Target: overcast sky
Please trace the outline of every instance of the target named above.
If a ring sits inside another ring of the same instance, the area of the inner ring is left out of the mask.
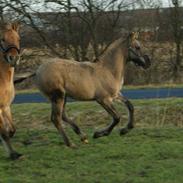
[[[32,6],[31,6],[33,10],[44,11],[52,11],[56,10],[54,11],[60,10],[56,4],[54,3],[49,3],[47,7],[45,8],[42,3],[36,4],[38,3],[32,3]],[[163,5],[159,7],[168,7],[172,6],[172,0],[154,0],[150,1],[150,3],[151,5],[153,1],[156,5],[156,2],[158,7],[159,5],[158,1],[159,2],[163,3],[161,4]],[[130,2],[136,2],[134,1],[138,2],[138,0],[123,0],[124,3],[125,1],[128,5]],[[71,0],[71,1],[73,4],[78,5],[78,2],[80,1],[76,0]],[[148,3],[146,4],[148,8],[150,7]],[[101,3],[102,0],[100,0]],[[104,1],[107,2],[106,0]],[[120,1],[122,0],[118,0]],[[34,2],[33,0],[32,2]],[[146,2],[148,2],[147,0]]]
[[[162,0],[164,8],[165,7],[170,7],[168,6],[173,4],[169,2],[171,1],[170,0]]]

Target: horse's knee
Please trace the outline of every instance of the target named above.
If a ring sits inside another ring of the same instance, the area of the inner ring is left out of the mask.
[[[16,129],[15,128],[8,130],[9,131],[3,130],[1,131],[1,135],[5,138],[12,138],[14,135],[16,131]]]
[[[1,127],[0,130],[0,134],[5,138],[12,138],[14,135],[16,131],[16,128],[13,126],[6,128],[5,127]]]
[[[10,130],[9,132],[9,136],[11,139],[14,135],[16,131],[16,129],[14,128]]]

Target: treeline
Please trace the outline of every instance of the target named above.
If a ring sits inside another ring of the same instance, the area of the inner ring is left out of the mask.
[[[139,31],[141,36],[141,40],[148,42],[168,42],[174,44],[171,52],[167,61],[171,69],[173,81],[179,80],[182,67],[182,55],[183,13],[180,0],[172,0],[171,7],[167,8],[162,8],[162,0],[124,0],[120,1],[112,0],[80,0],[76,1],[68,0],[47,0],[43,2],[40,0],[33,1],[27,0],[16,0],[12,1],[8,0],[2,0],[0,7],[0,14],[1,22],[4,22],[8,20],[16,19],[22,22],[21,36],[22,40],[22,47],[43,47],[50,49],[53,54],[60,57],[69,58],[73,58],[78,61],[94,60],[96,58],[101,54],[112,41],[121,36],[125,37],[131,31]],[[149,48],[150,54],[153,54],[154,48]]]

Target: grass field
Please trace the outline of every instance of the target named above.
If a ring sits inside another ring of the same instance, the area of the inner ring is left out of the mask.
[[[97,129],[103,127],[109,123],[110,118],[104,110],[100,106],[93,102],[75,103],[68,104],[68,112],[77,122],[87,134],[89,139],[89,144],[82,144],[79,139],[68,126],[65,127],[68,134],[72,141],[77,145],[77,149],[70,149],[63,145],[63,141],[58,135],[56,130],[50,122],[50,104],[28,104],[12,105],[14,120],[17,127],[17,131],[16,135],[13,139],[13,144],[19,152],[25,154],[22,159],[12,162],[7,157],[1,144],[0,147],[0,183],[183,183],[183,99],[173,98],[174,99],[152,100],[132,100],[135,107],[136,128],[124,136],[119,136],[118,130],[123,126],[127,120],[127,112],[123,105],[115,104],[122,116],[122,121],[113,131],[110,136],[98,139],[92,139],[93,132]]]

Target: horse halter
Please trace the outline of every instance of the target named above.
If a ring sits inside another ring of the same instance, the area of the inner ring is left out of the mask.
[[[9,45],[5,48],[2,43],[5,41],[1,39],[0,42],[0,50],[3,54],[5,60],[8,64],[12,65],[11,60],[9,59],[10,58],[5,55],[12,49],[15,49],[17,51],[18,55],[18,57],[21,57],[19,56],[20,54],[20,49],[18,48],[14,45]],[[18,58],[17,63],[20,59]]]
[[[129,46],[128,51],[131,51],[135,56],[139,57],[139,56],[131,46],[130,48]]]
[[[129,47],[128,50],[128,52],[132,52],[137,58],[138,59],[134,59],[134,62],[136,66],[141,66],[145,69],[149,68],[151,66],[150,57],[149,59],[148,55],[138,55],[132,47]],[[130,61],[130,60],[131,59],[127,60]]]
[[[136,57],[140,57],[130,45],[128,48],[128,57],[127,61],[131,61],[129,58],[129,52],[132,52]]]

